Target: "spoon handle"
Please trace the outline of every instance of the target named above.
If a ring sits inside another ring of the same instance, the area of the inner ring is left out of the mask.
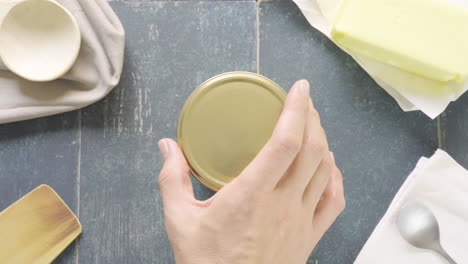
[[[438,245],[434,248],[434,250],[448,261],[448,263],[453,264],[457,264],[457,262],[444,250],[440,244]]]

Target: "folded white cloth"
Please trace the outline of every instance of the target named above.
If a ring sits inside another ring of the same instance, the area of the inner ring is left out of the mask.
[[[69,111],[83,107],[97,101],[106,95],[118,84],[122,70],[124,55],[124,30],[118,18],[109,5],[106,0],[56,0],[70,11],[76,18],[82,34],[82,43],[79,56],[75,64],[68,73],[59,80],[43,83],[31,82],[21,78],[10,72],[0,60],[0,124],[15,121],[29,119]],[[0,0],[0,22],[8,11],[18,0]]]
[[[444,151],[439,150],[429,159],[422,157],[417,164],[415,169],[410,175],[400,189],[389,207],[386,213],[375,229],[356,259],[355,264],[396,264],[417,264],[421,263],[446,264],[445,260],[431,251],[416,248],[407,243],[401,236],[396,226],[396,215],[400,208],[408,203],[419,202],[431,209],[439,222],[441,243],[448,253],[459,263],[468,263],[468,171],[461,166]]]
[[[345,51],[353,57],[360,66],[384,89],[393,97],[404,111],[420,110],[431,118],[435,118],[445,110],[449,103],[459,98],[464,92],[468,90],[468,81],[464,83],[444,83],[435,81],[409,73],[405,71],[350,51]],[[304,15],[310,24],[330,38],[331,25],[341,0],[293,0],[301,10]],[[468,9],[468,0],[446,0],[467,7]]]

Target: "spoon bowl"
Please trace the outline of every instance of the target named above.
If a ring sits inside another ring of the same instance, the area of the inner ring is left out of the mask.
[[[402,236],[407,242],[416,247],[419,248],[432,250],[438,253],[448,261],[448,263],[455,264],[456,263],[441,246],[440,239],[439,225],[435,216],[431,211],[431,210],[422,204],[418,203],[414,203],[403,207],[399,212],[397,216],[396,223],[399,231]]]

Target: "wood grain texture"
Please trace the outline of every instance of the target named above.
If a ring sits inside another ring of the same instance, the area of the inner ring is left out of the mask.
[[[127,35],[125,64],[121,82],[110,95],[100,102],[82,110],[82,141],[80,218],[85,229],[80,241],[79,263],[173,263],[172,251],[166,235],[161,201],[157,183],[157,176],[162,164],[157,148],[157,141],[165,136],[175,138],[178,115],[186,98],[201,82],[212,76],[226,71],[239,70],[255,71],[255,4],[251,2],[222,1],[198,2],[187,1],[158,3],[112,2],[112,6],[119,16],[126,30]],[[213,193],[196,182],[195,188],[199,197],[208,197]]]
[[[312,81],[312,95],[321,115],[337,160],[344,173],[348,208],[321,242],[308,263],[351,263],[398,189],[421,155],[431,155],[437,146],[435,123],[418,113],[403,113],[392,99],[380,88],[345,54],[318,32],[312,29],[292,1],[276,0],[261,1],[259,12],[260,24],[256,24],[256,1],[217,0],[187,1],[116,0],[110,1],[125,27],[127,35],[125,66],[120,85],[105,99],[83,110],[29,121],[0,125],[0,211],[36,186],[43,183],[51,185],[80,218],[84,230],[76,249],[74,243],[53,262],[58,264],[99,263],[174,263],[165,231],[162,209],[157,183],[157,174],[162,165],[155,143],[162,137],[175,137],[178,114],[186,98],[196,86],[209,77],[226,71],[237,70],[256,71],[256,26],[260,27],[260,73],[272,78],[286,89],[297,79],[306,78]],[[443,142],[449,153],[468,167],[466,120],[468,114],[465,97],[452,105],[442,125]],[[196,196],[204,199],[214,194],[193,179]]]
[[[47,264],[52,262],[81,232],[82,228],[78,220],[74,214],[52,188],[46,185],[41,185],[17,201],[0,213],[0,235],[2,239],[0,241],[0,259],[2,263],[9,264],[25,263],[38,264]]]
[[[79,146],[78,112],[72,112],[53,116],[8,124],[0,125],[0,210],[2,210],[41,184],[47,184],[56,190],[70,208],[77,214],[77,170]],[[74,243],[53,263],[64,264],[76,263],[76,252]]]
[[[309,260],[311,264],[320,263],[335,264],[352,263],[390,203],[394,196],[421,156],[431,156],[437,148],[437,124],[419,112],[404,113],[395,101],[364,72],[351,57],[347,55],[318,31],[312,28],[292,1],[267,1],[260,4],[260,73],[271,78],[287,89],[298,79],[307,78],[311,83],[311,93],[314,103],[318,110],[332,150],[343,173],[347,203],[347,208],[330,230],[321,241]]]

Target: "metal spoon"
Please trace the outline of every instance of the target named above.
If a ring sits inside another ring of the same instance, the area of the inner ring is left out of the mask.
[[[451,264],[457,264],[447,253],[442,247],[440,243],[439,225],[433,213],[424,205],[418,203],[414,203],[404,207],[399,211],[396,222],[400,233],[406,241],[407,240],[411,245],[419,248],[432,250],[436,252],[446,259]]]

